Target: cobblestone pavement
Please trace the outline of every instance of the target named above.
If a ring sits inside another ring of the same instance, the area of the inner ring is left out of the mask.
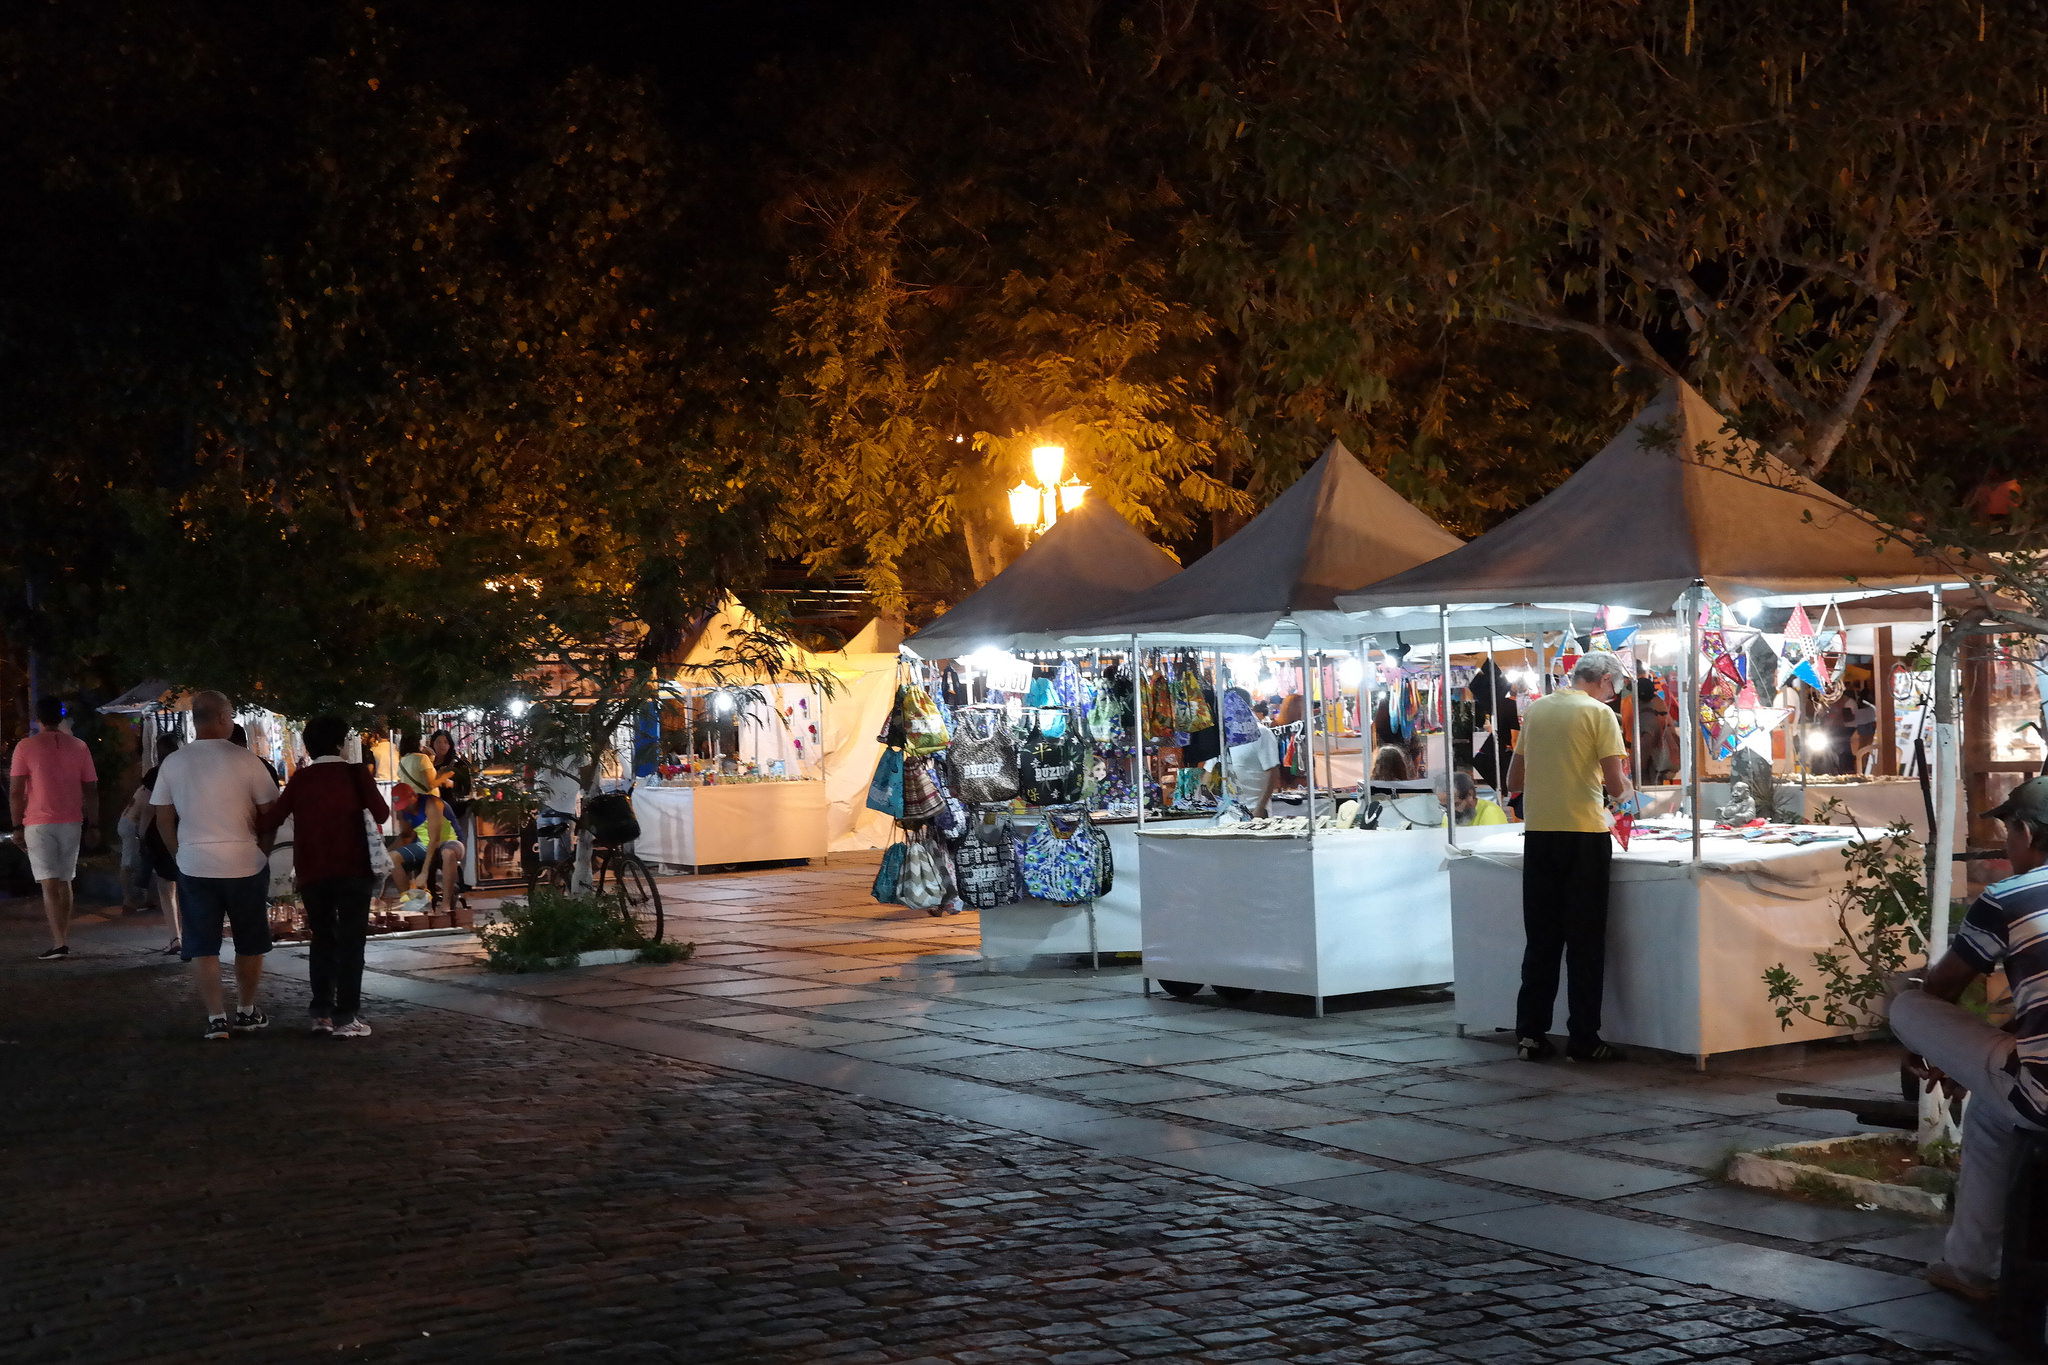
[[[1239,1361],[1925,1361],[1987,1359],[1886,1340],[1864,1322],[1512,1245],[1479,1235],[824,1089],[759,1079],[532,1027],[378,999],[372,1040],[337,1044],[281,1030],[223,1045],[198,1043],[183,971],[133,950],[142,933],[82,929],[78,961],[29,964],[32,927],[19,902],[0,910],[0,1139],[11,1157],[0,1174],[0,1356],[10,1361],[610,1360],[749,1363]]]

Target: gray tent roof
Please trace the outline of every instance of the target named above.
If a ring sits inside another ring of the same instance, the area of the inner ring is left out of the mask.
[[[1005,570],[902,643],[923,658],[950,657],[985,646],[1014,650],[1057,648],[1062,633],[1179,572],[1177,561],[1142,535],[1104,502],[1092,499],[1059,517],[1055,524]]]
[[[1460,540],[1395,493],[1337,441],[1333,440],[1309,470],[1245,527],[1188,568],[1125,604],[1086,623],[1074,638],[1103,642],[1135,636],[1187,642],[1293,642],[1297,625],[1313,644],[1356,639],[1362,629],[1336,609],[1337,594],[1457,550]]]
[[[1956,571],[1887,541],[1880,525],[1731,431],[1722,417],[1691,387],[1675,380],[1594,457],[1558,489],[1452,554],[1340,597],[1343,609],[1362,612],[1445,604],[1590,603],[1664,612],[1697,580],[1724,600],[1827,595],[1958,582]]]
[[[175,688],[168,681],[150,680],[136,686],[97,708],[100,713],[125,715],[144,714],[160,709],[189,709],[189,699],[181,694],[172,705],[169,700]]]

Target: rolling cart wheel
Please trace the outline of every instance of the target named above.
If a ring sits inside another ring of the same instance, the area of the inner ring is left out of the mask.
[[[1168,994],[1176,998],[1185,999],[1194,996],[1203,988],[1201,983],[1161,980],[1157,984]]]
[[[1213,988],[1217,995],[1226,1001],[1237,1002],[1247,999],[1256,993],[1255,989],[1235,987],[1217,986]]]

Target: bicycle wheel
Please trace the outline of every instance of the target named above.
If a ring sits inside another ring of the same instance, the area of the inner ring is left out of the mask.
[[[634,854],[614,851],[606,853],[598,888],[601,893],[621,894],[623,913],[648,943],[661,943],[664,932],[664,917],[659,891],[653,876],[645,863]]]

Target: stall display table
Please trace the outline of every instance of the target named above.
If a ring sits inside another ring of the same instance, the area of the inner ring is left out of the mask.
[[[1797,846],[1710,835],[1702,840],[1702,866],[1690,866],[1690,841],[1637,841],[1629,851],[1615,850],[1612,870],[1602,1034],[1607,1041],[1691,1056],[1701,1063],[1716,1054],[1848,1034],[1798,1017],[1782,1028],[1762,984],[1765,969],[1781,963],[1811,981],[1813,953],[1833,948],[1840,934],[1833,897],[1847,883],[1842,841]],[[1456,1022],[1465,1034],[1513,1029],[1524,940],[1522,921],[1522,829],[1518,826],[1465,839],[1448,863],[1456,962]],[[1561,1034],[1566,1016],[1562,979],[1552,1029]]]
[[[631,795],[642,833],[634,849],[645,862],[666,866],[697,867],[727,864],[821,858],[827,853],[826,792],[821,780],[732,783],[705,787],[638,786]]]
[[[1839,802],[1849,818],[1869,833],[1878,833],[1897,821],[1910,825],[1919,839],[1927,838],[1926,807],[1917,778],[1883,777],[1856,781],[1817,780],[1802,786],[1796,781],[1777,784],[1775,798],[1782,814],[1811,817],[1831,798]],[[1684,789],[1677,786],[1650,786],[1642,789],[1645,816],[1676,814],[1680,809]],[[1712,816],[1730,800],[1731,784],[1725,781],[1703,781],[1701,801],[1703,813]]]
[[[1134,817],[1096,818],[1095,823],[1108,836],[1115,872],[1110,893],[1090,903],[1068,905],[1032,898],[978,912],[983,963],[990,970],[1022,967],[1031,957],[1138,952],[1142,947],[1139,904],[1140,868],[1138,829]],[[1184,820],[1147,820],[1145,830],[1207,824],[1207,817]],[[1017,821],[1020,832],[1031,824],[1029,819]]]
[[[1327,997],[1443,983],[1452,980],[1451,918],[1442,829],[1319,831],[1315,837],[1249,833],[1196,834],[1149,828],[1139,840],[1141,925],[1146,978],[1310,996],[1319,1015]]]

